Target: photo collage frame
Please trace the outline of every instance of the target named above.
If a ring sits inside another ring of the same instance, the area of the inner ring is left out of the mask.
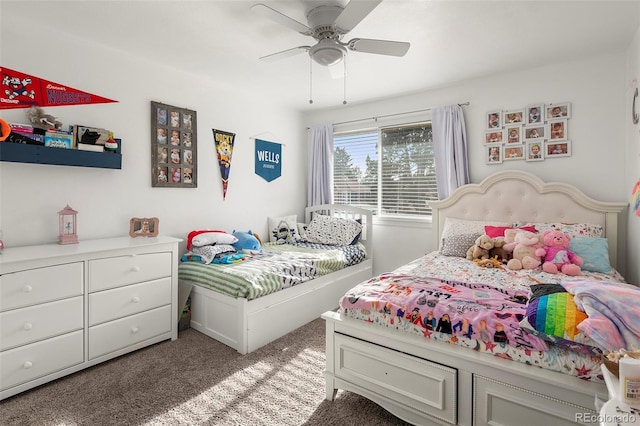
[[[487,164],[500,164],[506,161],[520,160],[531,161],[541,161],[551,158],[571,156],[572,151],[568,128],[568,122],[571,117],[571,102],[564,103],[532,104],[520,109],[504,110],[494,110],[487,112],[485,120],[486,126],[484,133],[483,142],[485,146],[485,156]]]
[[[152,187],[164,187],[197,188],[197,116],[195,111],[177,107],[157,102],[151,100],[151,123]]]

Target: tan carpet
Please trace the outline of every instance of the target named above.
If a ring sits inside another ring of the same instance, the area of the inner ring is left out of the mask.
[[[312,425],[406,425],[371,401],[352,393],[341,391],[333,402],[326,401],[323,373],[325,359],[324,348],[324,320],[318,319],[250,354],[242,356],[232,349],[191,329],[180,332],[178,340],[163,342],[79,372],[0,402],[0,424],[5,425]]]

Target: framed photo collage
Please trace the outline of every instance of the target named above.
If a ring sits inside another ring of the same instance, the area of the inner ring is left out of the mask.
[[[152,167],[151,174],[153,187],[197,188],[197,119],[195,111],[151,101],[151,145]]]
[[[487,164],[501,164],[505,161],[523,160],[528,161],[541,161],[551,158],[571,156],[571,143],[568,132],[568,121],[571,117],[571,102],[543,104],[533,104],[521,109],[488,111],[485,119],[486,125],[483,139]]]

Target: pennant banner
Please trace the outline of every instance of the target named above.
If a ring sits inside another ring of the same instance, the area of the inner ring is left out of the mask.
[[[235,137],[235,133],[231,133],[218,130],[212,128],[221,175],[223,188],[223,201],[226,197],[230,168]]]
[[[3,67],[0,67],[0,76],[2,83],[0,94],[0,109],[25,108],[36,106],[46,107],[117,102],[113,100],[88,93],[46,80]]]
[[[265,179],[266,181],[270,182],[280,177],[281,173],[282,145],[278,143],[275,143],[258,139],[255,139],[255,173]]]

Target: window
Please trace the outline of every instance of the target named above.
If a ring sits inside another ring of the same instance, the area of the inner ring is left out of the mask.
[[[370,209],[379,216],[423,217],[432,215],[427,201],[438,199],[436,183],[431,123],[421,123],[356,132],[334,134],[334,203],[354,205]]]

